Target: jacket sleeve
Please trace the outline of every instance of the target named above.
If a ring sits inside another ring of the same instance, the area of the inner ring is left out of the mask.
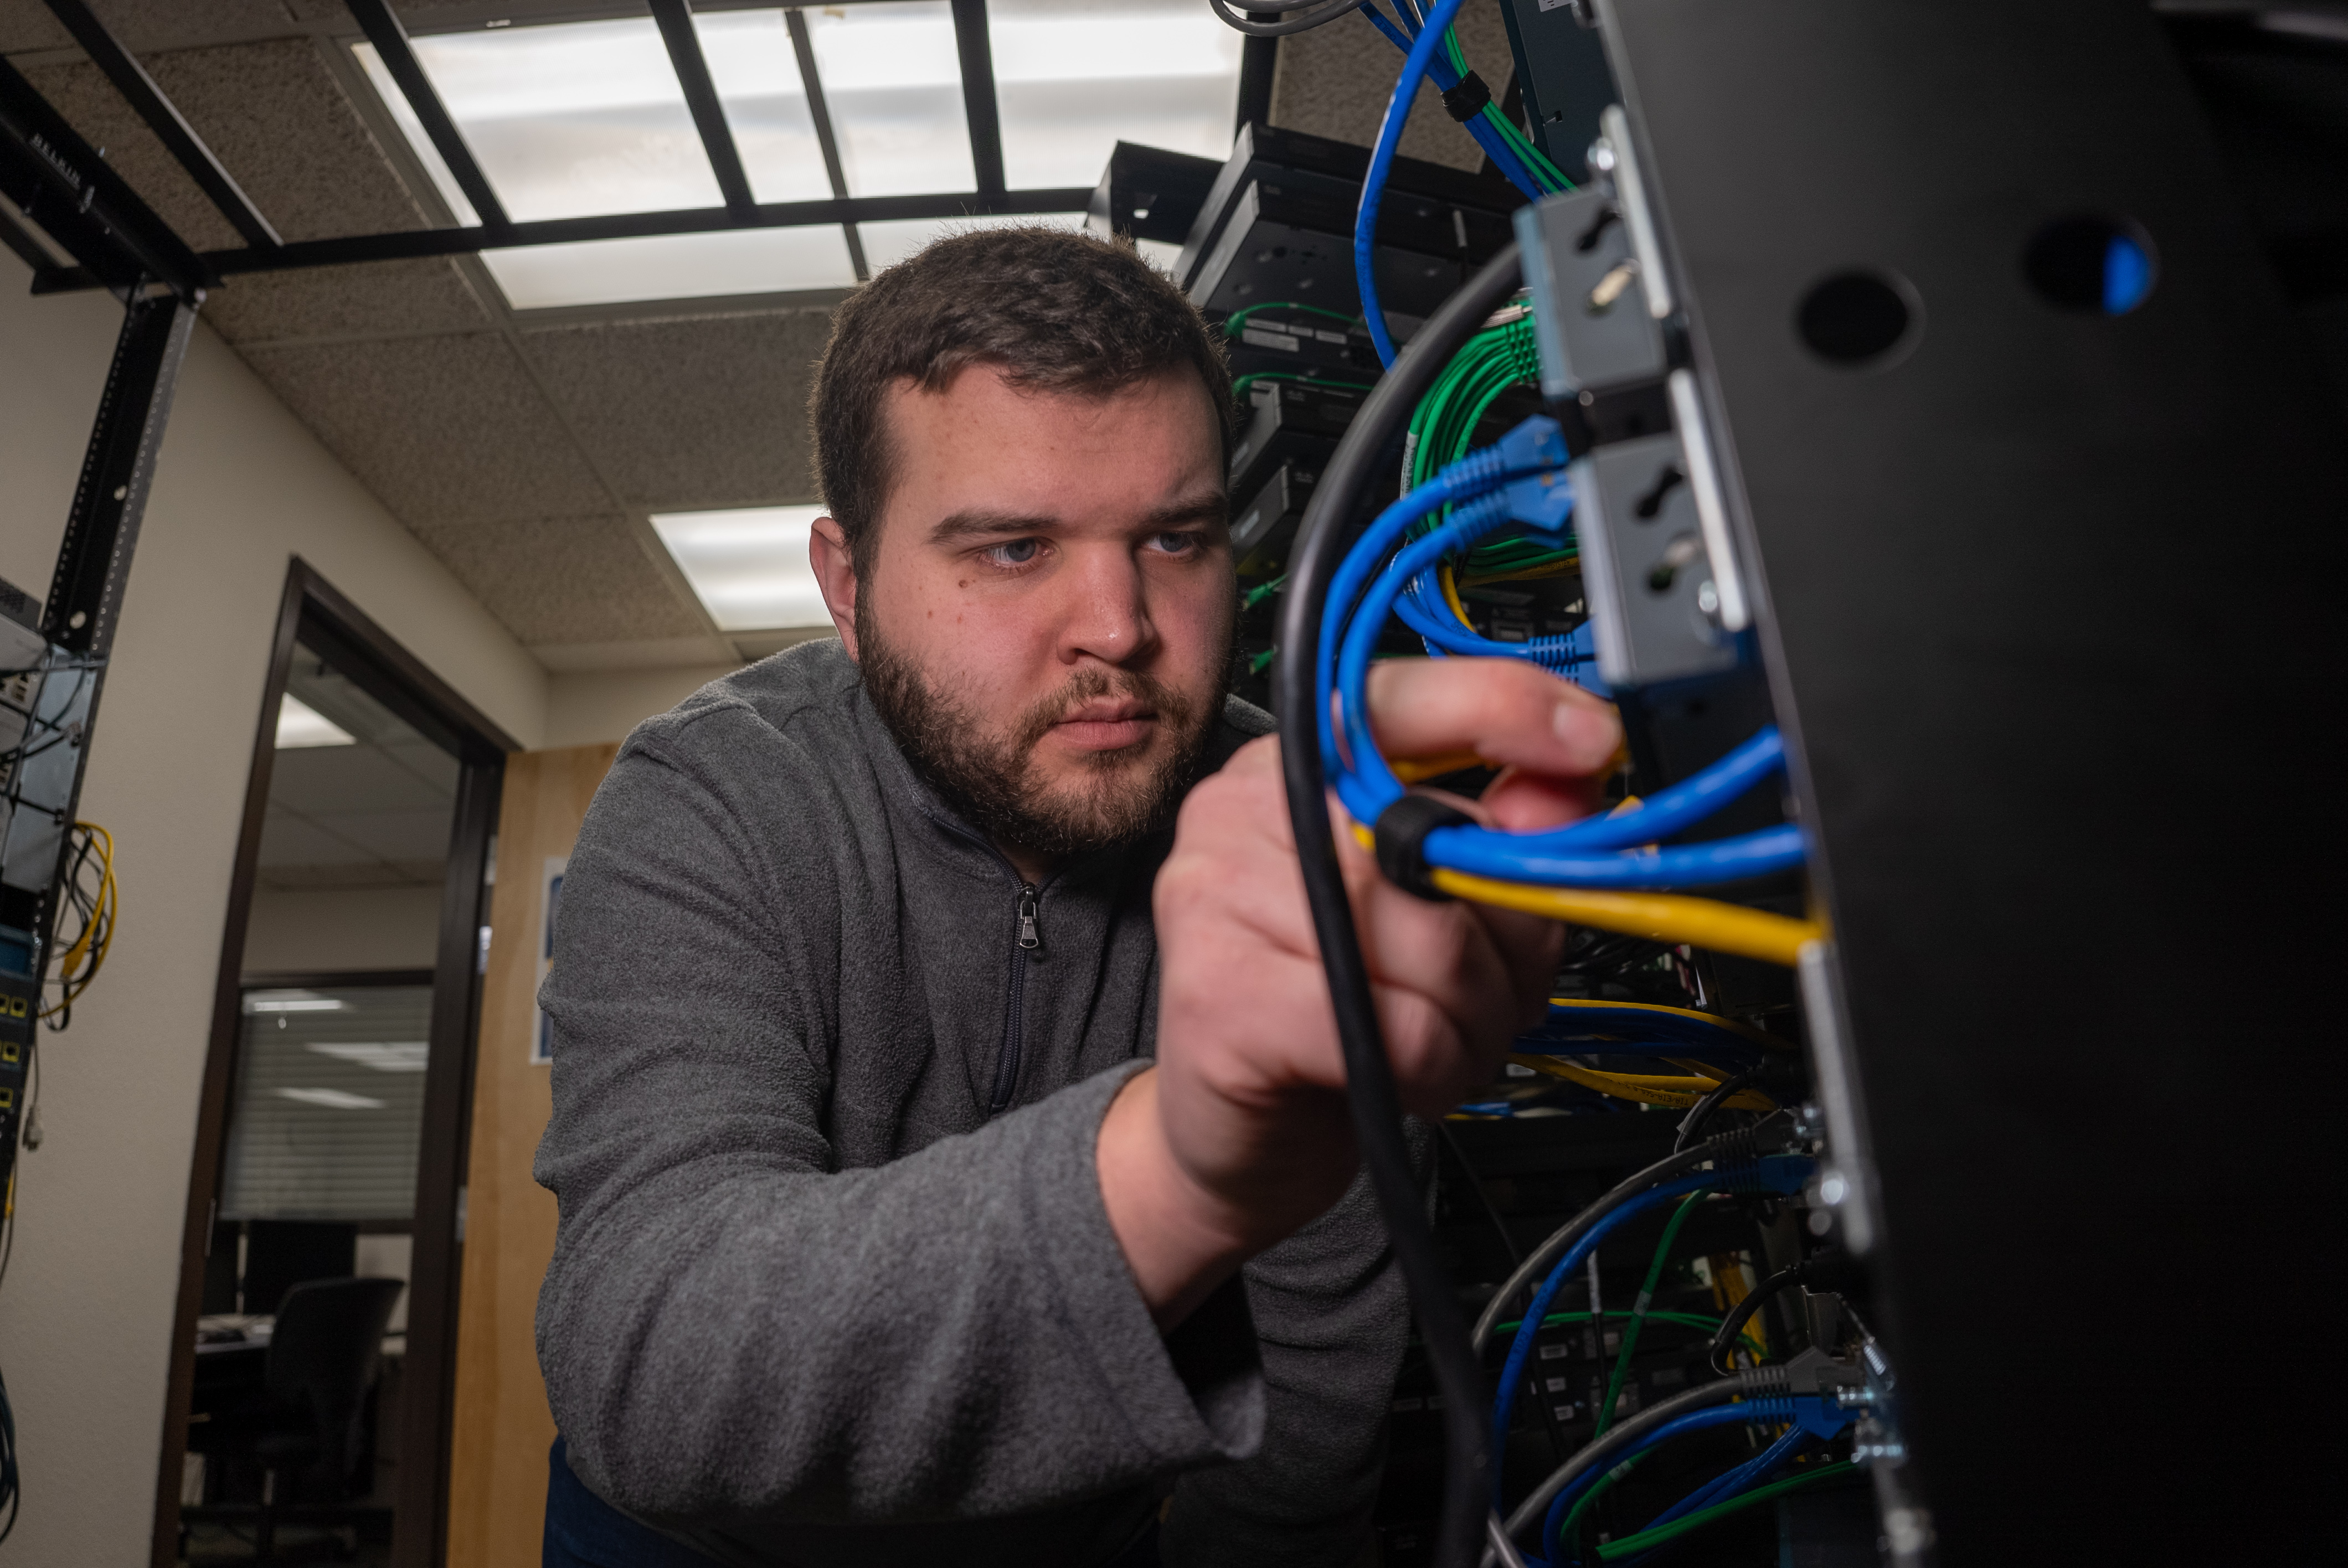
[[[1372,1510],[1383,1474],[1387,1418],[1409,1331],[1406,1291],[1365,1170],[1333,1210],[1247,1266],[1244,1275],[1267,1389],[1265,1434],[1258,1452],[1239,1463],[1184,1475],[1175,1491],[1160,1553],[1168,1568],[1349,1568],[1367,1549]],[[1408,1123],[1423,1181],[1428,1162],[1426,1127]]]
[[[534,1171],[561,1204],[557,1246],[538,1302],[537,1343],[552,1409],[580,1477],[615,1505],[655,1521],[717,1511],[839,1522],[991,1517],[1046,1508],[1253,1451],[1262,1430],[1263,1389],[1241,1292],[1229,1288],[1173,1336],[1158,1334],[1106,1219],[1093,1155],[1106,1105],[1137,1062],[877,1168],[839,1171],[823,1131],[839,989],[873,978],[842,970],[838,879],[855,866],[822,832],[751,835],[721,779],[640,732],[600,789],[565,875],[553,968],[541,998],[553,1028],[553,1110]],[[757,783],[755,787],[805,791],[811,819],[849,821],[825,806],[819,769]]]

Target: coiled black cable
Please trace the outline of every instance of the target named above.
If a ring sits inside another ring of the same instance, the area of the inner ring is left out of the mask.
[[[1251,37],[1282,37],[1314,29],[1362,6],[1364,0],[1329,0],[1316,6],[1315,0],[1209,0],[1210,8],[1229,26]]]
[[[1328,586],[1355,531],[1362,501],[1389,457],[1388,443],[1457,349],[1519,285],[1519,254],[1511,242],[1429,318],[1369,395],[1326,466],[1301,525],[1281,617],[1275,688],[1290,816],[1341,1040],[1355,1133],[1408,1287],[1442,1401],[1447,1443],[1444,1501],[1436,1541],[1437,1568],[1470,1568],[1483,1548],[1489,1487],[1482,1412],[1488,1400],[1480,1369],[1426,1219],[1402,1131],[1402,1112],[1334,845],[1315,720],[1319,631]]]

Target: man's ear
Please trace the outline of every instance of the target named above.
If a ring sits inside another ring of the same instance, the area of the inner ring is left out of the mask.
[[[856,597],[859,587],[853,559],[839,522],[827,515],[814,519],[809,544],[809,560],[824,600],[844,647],[852,661],[858,657],[856,629]]]

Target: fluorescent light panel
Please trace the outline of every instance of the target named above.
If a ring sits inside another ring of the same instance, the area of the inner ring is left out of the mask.
[[[428,1041],[378,1042],[305,1042],[306,1050],[382,1071],[399,1072],[425,1072],[428,1066]]]
[[[808,555],[813,520],[824,513],[819,505],[793,506],[652,515],[651,523],[718,629],[727,632],[829,627],[831,623]]]
[[[988,0],[989,26],[1007,185],[1014,189],[1095,184],[1118,139],[1222,160],[1232,147],[1243,39],[1195,0]]]
[[[482,251],[480,260],[514,309],[533,309],[648,300],[761,293],[851,286],[857,282],[841,227],[829,225],[773,228],[523,247]]]
[[[499,198],[517,221],[709,207],[723,200],[655,23],[644,17],[431,35],[413,39],[414,51]]]
[[[273,1091],[276,1097],[302,1103],[339,1110],[382,1110],[387,1103],[382,1100],[329,1088],[311,1088],[282,1087]]]
[[[289,693],[283,696],[274,735],[274,749],[307,749],[356,744],[356,737]]]

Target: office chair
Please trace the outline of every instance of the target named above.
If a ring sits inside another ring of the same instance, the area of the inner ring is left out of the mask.
[[[206,1449],[248,1454],[263,1471],[262,1501],[256,1523],[255,1563],[273,1561],[277,1512],[290,1491],[308,1491],[314,1501],[342,1501],[347,1496],[358,1460],[367,1451],[361,1419],[379,1367],[382,1339],[405,1282],[389,1278],[343,1278],[305,1282],[287,1289],[277,1313],[263,1370],[264,1400],[240,1416],[212,1424]]]

